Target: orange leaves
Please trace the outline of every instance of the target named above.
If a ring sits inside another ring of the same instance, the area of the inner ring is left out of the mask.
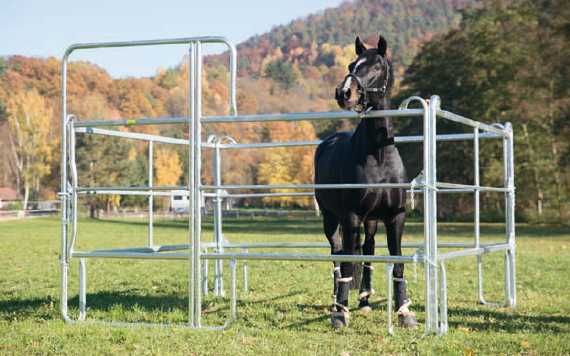
[[[172,186],[177,185],[182,174],[182,165],[178,153],[172,149],[166,148],[160,148],[156,150],[154,163],[155,171],[155,186]]]
[[[258,179],[260,184],[296,184],[311,183],[313,180],[313,148],[299,147],[297,148],[283,148],[267,149],[264,153],[258,172]],[[268,139],[273,142],[300,141],[308,141],[316,139],[314,128],[309,122],[278,122],[269,124],[266,127]],[[311,206],[312,202],[310,198],[278,197],[280,198],[264,198],[264,202],[281,206],[299,206],[306,207]]]

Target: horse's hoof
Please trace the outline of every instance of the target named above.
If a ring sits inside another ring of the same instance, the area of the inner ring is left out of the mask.
[[[399,314],[398,317],[400,327],[408,328],[413,329],[417,328],[419,324],[416,319],[415,314],[411,313],[407,313],[405,314]]]
[[[343,328],[344,327],[348,326],[349,322],[349,312],[347,311],[334,311],[332,312],[331,313],[331,324],[334,329],[338,330]]]
[[[368,299],[361,299],[358,306],[360,313],[365,314],[369,314],[372,310],[372,309],[369,303]]]

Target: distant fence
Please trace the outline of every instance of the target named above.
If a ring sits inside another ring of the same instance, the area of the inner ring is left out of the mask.
[[[56,200],[52,201],[48,200],[44,201],[29,201],[26,209],[23,209],[23,201],[19,200],[0,200],[0,220],[5,219],[18,219],[23,218],[44,216],[57,215],[60,210],[60,201]]]

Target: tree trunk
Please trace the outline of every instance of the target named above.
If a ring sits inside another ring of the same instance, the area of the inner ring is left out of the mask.
[[[24,192],[23,209],[24,211],[27,210],[28,200],[29,200],[30,186],[29,182],[26,181],[24,184]]]

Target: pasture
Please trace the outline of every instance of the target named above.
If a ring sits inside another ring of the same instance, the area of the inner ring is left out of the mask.
[[[351,322],[349,327],[337,332],[330,327],[328,310],[331,300],[331,268],[330,263],[250,262],[250,291],[246,294],[239,290],[238,321],[224,332],[196,331],[182,327],[164,328],[118,328],[100,324],[66,325],[59,316],[59,220],[55,218],[40,218],[30,220],[0,222],[0,245],[4,254],[0,261],[0,354],[100,354],[123,353],[152,354],[324,354],[328,355],[397,354],[570,354],[570,306],[568,302],[570,278],[570,227],[517,225],[517,289],[518,307],[514,310],[476,305],[476,259],[470,258],[448,262],[449,312],[450,331],[445,337],[423,336],[423,325],[417,330],[396,329],[396,336],[387,335],[384,268],[378,264],[374,278],[376,293],[372,298],[374,310],[370,315],[360,315],[356,309],[356,292],[351,292]],[[88,281],[87,288],[88,319],[184,323],[186,319],[188,264],[178,261],[87,260]],[[325,241],[319,218],[283,218],[225,219],[224,234],[232,241]],[[143,246],[146,240],[143,220],[94,220],[80,219],[78,249],[130,246]],[[485,255],[485,286],[488,300],[502,299],[502,254]],[[185,242],[185,222],[163,220],[156,223],[155,241],[160,244]],[[214,298],[210,293],[204,300],[203,324],[220,324],[229,310],[228,298]],[[417,266],[417,281],[411,264],[405,272],[418,320],[423,323],[423,268]],[[444,223],[439,226],[440,241],[468,241],[472,235],[472,225],[463,223]],[[482,224],[482,241],[502,240],[503,224]],[[72,264],[70,309],[74,316],[77,310],[77,259]],[[411,221],[406,226],[403,242],[422,239],[422,224]],[[205,220],[203,238],[212,239],[211,221]],[[384,239],[383,230],[377,234],[377,239]],[[241,268],[238,284],[241,289]],[[377,249],[376,254],[388,254]]]

